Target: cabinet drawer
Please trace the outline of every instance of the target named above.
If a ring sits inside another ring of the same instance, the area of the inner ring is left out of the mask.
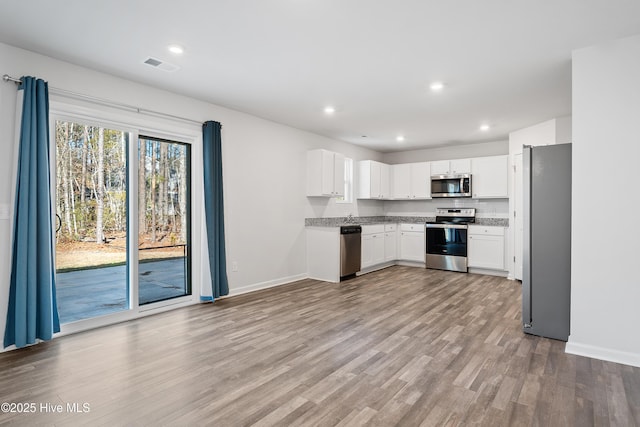
[[[362,234],[374,234],[383,233],[385,230],[385,225],[383,224],[376,224],[374,225],[363,225],[362,228]]]
[[[483,235],[504,236],[505,231],[505,227],[493,226],[485,226],[469,225],[468,229],[468,233],[471,235],[476,234]]]
[[[413,231],[424,232],[425,230],[425,224],[401,224],[401,231]]]
[[[384,229],[385,232],[392,232],[397,230],[397,224],[385,224]]]

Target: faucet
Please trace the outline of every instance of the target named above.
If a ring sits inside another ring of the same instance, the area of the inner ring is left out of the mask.
[[[350,212],[347,217],[345,222],[348,223],[353,223],[354,221],[353,215]]]

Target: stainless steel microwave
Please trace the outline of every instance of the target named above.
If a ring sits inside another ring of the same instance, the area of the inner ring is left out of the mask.
[[[471,174],[454,174],[452,175],[435,175],[431,176],[431,194],[432,198],[453,198],[472,197],[472,179]]]

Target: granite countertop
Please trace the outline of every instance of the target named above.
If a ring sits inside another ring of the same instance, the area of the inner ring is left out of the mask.
[[[346,217],[314,218],[305,218],[305,226],[324,227],[337,227],[345,225],[365,225],[395,223],[425,223],[429,221],[435,221],[435,217],[400,216],[371,216],[367,217],[353,217],[351,222],[348,222]],[[475,225],[508,227],[508,218],[488,218],[476,217]]]

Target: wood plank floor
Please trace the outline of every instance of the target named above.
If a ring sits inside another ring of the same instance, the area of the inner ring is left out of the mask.
[[[396,266],[339,284],[305,280],[276,288],[187,308],[58,339],[26,349],[0,354],[0,402],[37,403],[37,413],[0,413],[0,424],[33,425],[98,425],[335,426],[368,425],[434,426],[447,425],[627,426],[640,425],[640,369],[563,353],[565,343],[522,334],[520,326],[520,284],[503,278]],[[89,403],[89,413],[67,413],[67,403]],[[62,414],[44,413],[40,404],[64,405]]]

